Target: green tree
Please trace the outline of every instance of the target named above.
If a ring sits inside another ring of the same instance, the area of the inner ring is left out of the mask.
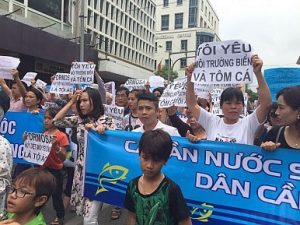
[[[246,92],[247,93],[249,97],[249,101],[252,103],[256,100],[258,100],[258,93],[257,92],[253,92],[251,89],[247,89]]]
[[[166,80],[168,80],[168,67],[169,69],[168,65],[165,65],[163,66],[159,69],[154,72],[154,74],[160,76]],[[170,79],[169,79],[171,82],[178,77],[178,73],[175,71],[171,70],[170,73]]]

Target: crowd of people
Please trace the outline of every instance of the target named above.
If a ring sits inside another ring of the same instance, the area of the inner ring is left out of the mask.
[[[264,150],[273,151],[280,147],[300,150],[300,86],[287,87],[277,93],[277,102],[273,104],[268,86],[263,76],[262,71],[263,61],[255,54],[252,58],[253,71],[258,81],[258,87],[259,104],[251,114],[241,117],[244,109],[244,96],[241,89],[232,87],[224,89],[220,97],[220,105],[223,115],[214,115],[211,111],[212,105],[210,99],[201,99],[196,96],[191,78],[195,65],[193,64],[186,68],[187,84],[186,97],[187,107],[181,107],[172,106],[166,109],[159,108],[159,99],[165,89],[161,87],[150,92],[150,88],[129,90],[122,85],[115,92],[115,104],[120,107],[124,107],[122,130],[143,133],[139,145],[140,164],[143,174],[130,182],[126,192],[124,207],[129,210],[129,224],[149,224],[149,221],[158,221],[162,224],[192,224],[189,211],[179,186],[166,175],[160,171],[170,157],[172,146],[171,136],[179,136],[188,138],[192,143],[204,140],[217,141],[261,146]],[[105,115],[104,104],[112,104],[112,93],[105,92],[102,80],[97,73],[97,84],[76,91],[67,95],[60,95],[49,93],[35,86],[34,81],[29,88],[21,81],[18,70],[11,70],[14,81],[8,86],[5,80],[0,79],[0,113],[1,119],[7,111],[18,112],[26,112],[44,115],[44,133],[53,136],[51,151],[45,163],[40,167],[30,165],[18,164],[13,167],[12,150],[8,141],[0,135],[0,211],[4,212],[0,224],[45,224],[41,210],[51,195],[56,215],[51,225],[59,225],[64,224],[65,211],[70,205],[75,210],[76,214],[83,217],[85,225],[98,224],[98,216],[102,206],[101,202],[92,200],[83,196],[83,182],[85,163],[85,145],[84,136],[85,130],[93,129],[105,136],[105,130],[115,130],[116,126],[112,118]],[[111,219],[118,219],[120,215],[120,209],[116,207],[112,210]],[[154,205],[159,199],[167,197],[170,199],[160,206]],[[75,143],[77,147],[75,156],[70,148],[70,142]],[[68,176],[67,183],[64,191],[63,182],[65,172]],[[67,129],[72,129],[72,138],[68,134]]]

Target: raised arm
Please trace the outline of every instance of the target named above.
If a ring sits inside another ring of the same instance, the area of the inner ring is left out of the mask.
[[[4,79],[1,78],[0,81],[0,85],[3,91],[11,98],[12,97],[12,93],[10,89],[7,85]]]
[[[13,77],[16,82],[17,86],[18,86],[22,97],[25,98],[25,96],[27,92],[27,91],[21,80],[19,76],[19,71],[17,69],[13,69],[12,68],[11,73]]]
[[[258,88],[258,93],[260,104],[257,108],[256,110],[256,114],[259,122],[261,123],[265,121],[268,112],[272,104],[272,100],[269,88],[264,78],[261,69],[262,69],[263,61],[257,56],[259,55],[253,55],[252,57],[253,71],[257,79],[259,90]]]
[[[76,90],[76,91],[68,103],[56,114],[53,120],[54,121],[56,121],[64,118],[67,113],[72,106],[78,99],[81,95],[82,91],[80,90]]]
[[[194,117],[198,120],[200,115],[201,107],[197,104],[196,97],[194,89],[194,83],[191,82],[192,73],[193,73],[195,66],[195,64],[192,64],[187,67],[185,72],[187,77],[187,85],[186,98],[187,106],[191,112]]]

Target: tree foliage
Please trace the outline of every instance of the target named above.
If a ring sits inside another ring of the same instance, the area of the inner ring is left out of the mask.
[[[161,67],[161,69],[156,70],[154,73],[154,74],[162,77],[166,80],[168,80],[168,67],[169,69],[168,65],[165,65]],[[175,71],[171,70],[170,73],[170,79],[169,79],[171,82],[178,77],[178,73]]]

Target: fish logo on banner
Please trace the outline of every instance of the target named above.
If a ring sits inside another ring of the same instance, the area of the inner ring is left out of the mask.
[[[109,182],[107,183],[115,184],[120,180],[125,180],[128,173],[128,169],[119,165],[110,165],[110,163],[108,161],[103,167],[101,172],[100,173],[98,178],[99,186],[97,190],[95,195],[97,195],[103,192],[109,191],[104,187],[104,182]]]
[[[206,204],[208,203],[203,203],[202,205],[201,203],[201,208],[195,207],[194,206],[191,212],[191,217],[194,221],[195,220],[202,222],[206,222],[210,221],[208,219],[213,213],[214,206],[212,205]]]

